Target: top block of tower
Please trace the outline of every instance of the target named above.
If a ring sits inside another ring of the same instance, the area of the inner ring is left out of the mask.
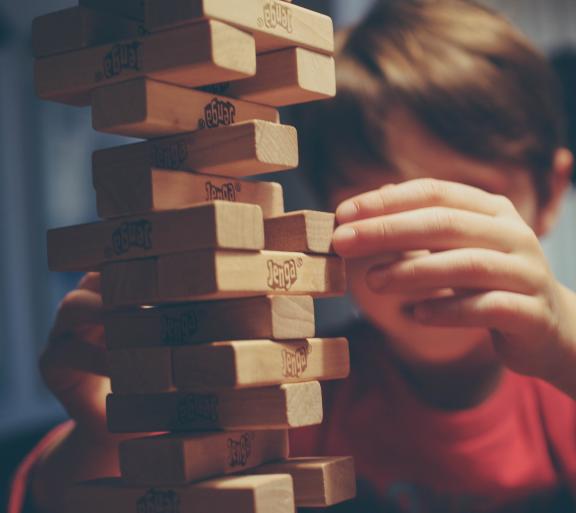
[[[147,0],[145,8],[145,24],[147,29],[153,32],[204,19],[212,19],[224,22],[253,33],[259,53],[295,46],[299,46],[329,54],[334,53],[334,31],[331,17],[279,0],[202,0]]]

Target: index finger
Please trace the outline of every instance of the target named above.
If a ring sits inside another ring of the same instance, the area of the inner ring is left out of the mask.
[[[492,216],[517,214],[511,202],[504,196],[492,194],[475,187],[459,183],[426,178],[413,180],[393,185],[388,185],[346,200],[338,208],[336,214],[338,222],[342,224],[378,216],[431,207],[445,207],[463,210]]]

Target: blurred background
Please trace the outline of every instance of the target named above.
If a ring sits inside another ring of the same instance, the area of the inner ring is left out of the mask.
[[[42,431],[60,420],[65,415],[43,388],[37,373],[36,358],[44,343],[59,300],[79,280],[79,274],[49,274],[46,263],[45,232],[47,228],[75,224],[95,220],[95,196],[91,184],[90,157],[93,149],[120,144],[126,139],[100,135],[92,131],[89,109],[78,109],[39,101],[34,94],[29,32],[32,19],[41,14],[71,6],[73,0],[0,0],[0,445],[15,440],[0,456],[0,486],[5,487],[6,478],[16,462]],[[571,87],[567,107],[573,110],[576,99],[576,0],[485,0],[489,4],[502,10],[549,56],[554,56]],[[576,288],[576,228],[576,194],[572,192],[556,232],[545,242],[550,261],[559,279],[572,288]],[[299,0],[299,4],[330,14],[338,27],[354,23],[369,7],[373,0]],[[272,177],[285,185],[288,209],[309,208],[314,205],[312,197],[304,190],[297,173],[289,172]],[[335,318],[355,314],[345,301],[332,301],[319,306],[319,323],[326,324],[328,317]]]

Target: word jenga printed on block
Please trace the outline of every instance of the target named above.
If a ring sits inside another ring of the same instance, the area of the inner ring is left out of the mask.
[[[348,340],[315,338],[314,297],[340,295],[346,288],[343,262],[331,252],[334,214],[310,211],[285,212],[282,187],[276,183],[256,181],[248,177],[291,169],[299,164],[296,129],[281,124],[277,107],[329,98],[335,95],[334,40],[331,18],[283,0],[82,0],[79,5],[40,17],[33,23],[37,91],[43,99],[81,106],[91,105],[94,129],[108,133],[137,137],[146,141],[94,152],[92,175],[101,221],[48,231],[49,267],[56,271],[101,271],[105,335],[112,392],[107,399],[108,430],[127,437],[118,450],[122,477],[81,483],[70,490],[63,513],[126,513],[294,513],[296,507],[326,508],[353,499],[356,490],[352,458],[290,458],[288,429],[320,424],[323,414],[321,382],[346,378],[350,371]],[[168,433],[137,438],[137,433]]]

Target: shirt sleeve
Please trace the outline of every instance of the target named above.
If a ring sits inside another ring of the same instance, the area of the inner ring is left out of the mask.
[[[72,420],[58,426],[48,433],[26,457],[22,462],[16,471],[12,479],[7,513],[34,513],[34,507],[30,499],[31,497],[29,492],[30,478],[33,468],[45,452],[57,442],[64,437],[65,434],[71,430],[74,424]]]

